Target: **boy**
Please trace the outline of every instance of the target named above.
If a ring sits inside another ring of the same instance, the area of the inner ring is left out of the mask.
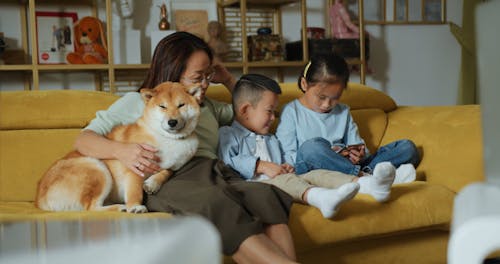
[[[262,75],[254,74],[248,74],[241,77],[233,89],[233,107],[235,118],[231,126],[221,127],[219,131],[219,157],[228,165],[240,173],[242,177],[248,180],[260,181],[277,186],[289,194],[296,200],[317,207],[325,218],[330,218],[334,216],[341,204],[351,199],[356,195],[360,187],[355,176],[332,171],[320,170],[315,170],[299,176],[294,173],[294,167],[289,164],[283,163],[283,153],[276,137],[269,132],[275,118],[274,113],[278,104],[278,95],[282,93],[279,85],[273,80]],[[395,168],[389,163],[383,163],[374,170],[374,174],[380,177],[366,177],[372,179],[367,181],[365,188],[372,196],[377,197],[377,193],[387,191],[385,180],[391,183],[394,178]]]

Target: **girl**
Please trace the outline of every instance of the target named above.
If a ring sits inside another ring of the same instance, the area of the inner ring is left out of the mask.
[[[295,259],[295,252],[287,222],[292,198],[278,189],[264,183],[246,182],[235,172],[217,160],[218,129],[220,125],[229,124],[233,116],[231,105],[225,104],[205,98],[203,93],[201,101],[201,114],[199,123],[195,131],[199,139],[199,147],[195,157],[182,168],[174,173],[156,194],[146,196],[146,205],[150,211],[162,211],[180,215],[187,214],[197,214],[208,218],[220,232],[224,254],[231,255],[236,262],[249,263],[292,263]],[[213,65],[213,55],[209,46],[201,39],[189,33],[183,32],[176,32],[162,39],[156,47],[148,73],[142,87],[153,87],[165,81],[179,82],[185,85],[199,84],[205,92],[211,81],[220,82],[230,89],[234,86],[235,80],[223,66],[217,64]],[[86,127],[78,137],[75,144],[76,149],[83,154],[101,159],[117,159],[139,175],[159,171],[156,149],[146,144],[127,144],[111,141],[102,136],[111,130],[115,125],[135,122],[141,115],[144,108],[144,104],[139,93],[133,92],[125,95],[114,103],[108,110],[98,112],[95,119]]]
[[[296,173],[301,174],[314,169],[328,169],[359,176],[366,174],[372,174],[376,164],[387,161],[397,168],[394,183],[401,183],[414,181],[416,176],[415,168],[420,160],[414,143],[409,140],[400,140],[381,147],[375,153],[370,154],[363,139],[359,135],[357,126],[353,120],[348,106],[337,102],[347,87],[349,76],[349,70],[347,64],[343,58],[333,55],[312,57],[309,63],[304,67],[302,76],[298,80],[299,89],[304,93],[301,97],[291,102],[284,107],[277,130],[276,134],[285,152],[285,160],[291,164],[295,164]],[[362,187],[359,192],[363,192]]]

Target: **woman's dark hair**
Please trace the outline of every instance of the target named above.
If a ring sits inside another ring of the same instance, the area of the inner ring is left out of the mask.
[[[154,52],[149,70],[144,81],[140,88],[152,88],[165,81],[180,82],[181,74],[185,71],[187,62],[191,55],[195,52],[201,50],[207,54],[211,63],[213,59],[213,55],[212,51],[206,42],[202,39],[188,32],[175,32],[163,38],[157,45]]]
[[[304,92],[304,90],[301,84],[301,79],[304,78],[308,84],[313,85],[320,82],[324,82],[330,84],[341,83],[346,89],[349,78],[349,70],[348,66],[346,62],[343,58],[339,56],[334,54],[323,56],[312,56],[308,64],[302,69],[302,73],[298,80],[298,86],[300,90]]]

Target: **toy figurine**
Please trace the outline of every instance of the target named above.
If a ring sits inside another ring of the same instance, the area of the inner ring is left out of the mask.
[[[329,11],[332,37],[339,39],[359,39],[359,28],[352,23],[348,13],[344,5],[341,0],[335,0],[335,3],[331,6]]]
[[[79,20],[74,26],[75,48],[75,52],[68,53],[66,57],[67,61],[71,64],[99,64],[106,63],[108,54],[105,35],[103,28],[102,23],[98,18],[87,16]]]
[[[216,21],[210,21],[207,26],[208,38],[208,45],[211,47],[215,54],[215,56],[222,60],[224,59],[224,58],[227,54],[229,50],[227,43],[223,41],[222,36],[223,28],[222,24]]]

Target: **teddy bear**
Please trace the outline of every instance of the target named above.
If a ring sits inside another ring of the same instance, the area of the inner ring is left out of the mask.
[[[75,48],[75,52],[70,53],[65,57],[70,64],[102,64],[107,62],[108,51],[107,50],[106,41],[102,24],[100,20],[94,17],[86,16],[74,24]]]

